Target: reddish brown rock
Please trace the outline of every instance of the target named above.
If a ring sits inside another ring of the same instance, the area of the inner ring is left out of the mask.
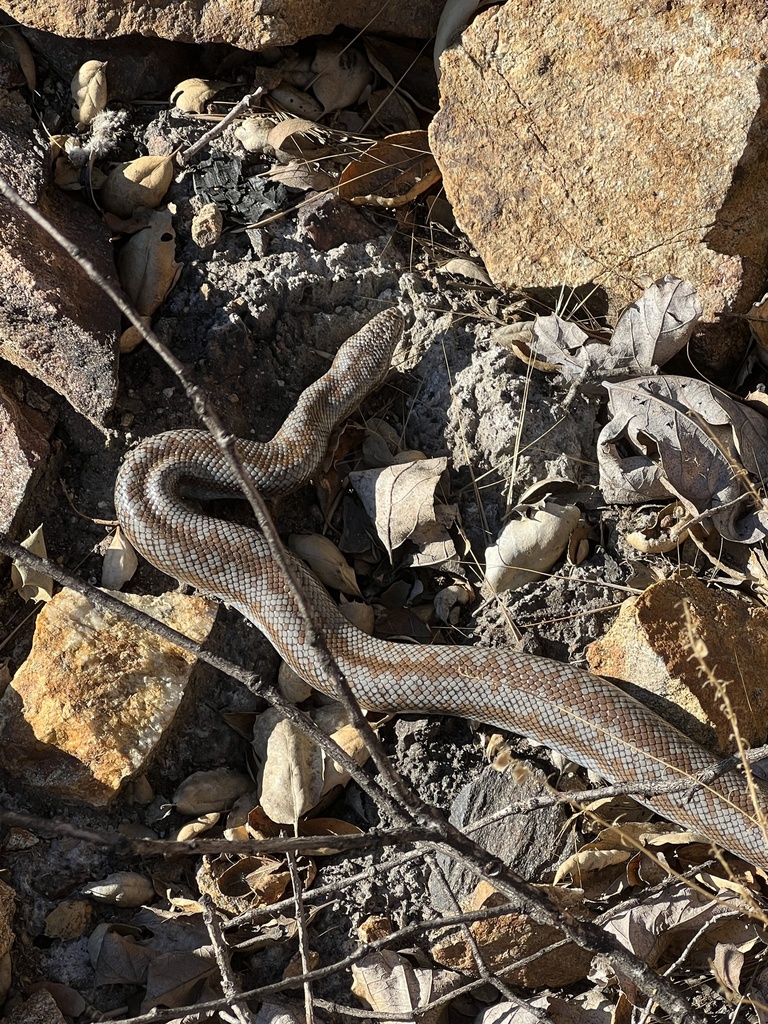
[[[45,233],[0,198],[3,229],[0,239],[0,357],[29,373],[65,397],[75,409],[102,427],[116,397],[119,330],[119,314],[99,291]],[[21,196],[47,216],[59,230],[74,241],[103,274],[114,277],[114,265],[108,235],[94,211],[47,183],[47,158],[34,134],[35,120],[28,106],[19,96],[0,90],[0,172]]]
[[[461,907],[465,912],[510,904],[510,913],[502,917],[474,921],[469,928],[489,970],[502,973],[510,984],[532,989],[547,987],[564,987],[586,978],[593,954],[570,942],[562,942],[562,933],[556,928],[538,923],[483,880]],[[430,951],[437,964],[477,976],[477,966],[472,951],[461,930],[455,930],[437,938]],[[536,889],[551,900],[566,916],[573,913],[583,917],[585,913],[583,892],[552,885],[535,885]],[[554,943],[556,950],[546,952]],[[522,960],[523,966],[516,966]]]
[[[638,696],[693,739],[722,752],[734,751],[733,724],[734,719],[747,746],[762,743],[768,729],[768,703],[765,696],[768,677],[768,611],[756,604],[705,585],[696,578],[672,578],[652,585],[640,596],[625,602],[613,627],[586,650],[590,668],[594,673],[637,684]],[[695,655],[693,640],[704,645],[705,654]],[[722,692],[726,694],[730,709],[723,707]]]
[[[427,38],[434,33],[445,0],[401,0],[397,3],[377,3],[374,7],[365,0],[249,0],[230,5],[214,0],[179,0],[161,5],[147,4],[138,0],[56,0],[46,4],[29,0],[5,0],[4,11],[21,24],[65,36],[81,36],[96,39],[133,33],[195,43],[223,42],[248,50],[259,50],[271,46],[288,45],[308,36],[330,34],[339,24],[354,30],[364,28],[374,33]]]
[[[768,26],[762,7],[746,0],[725,4],[696,0],[683,4],[638,6],[627,0],[599,0],[587,2],[512,0],[481,12],[456,46],[442,54],[441,108],[430,130],[431,144],[458,220],[483,258],[494,282],[503,287],[603,286],[617,307],[634,298],[643,275],[655,280],[670,271],[695,283],[708,321],[720,312],[744,312],[763,287],[768,253],[768,105],[764,85],[768,55]]]
[[[65,589],[46,604],[37,621],[32,651],[11,682],[0,702],[0,764],[14,778],[51,796],[59,796],[99,806],[107,804],[126,779],[142,772],[174,718],[196,659],[179,648],[92,606],[83,596]],[[116,596],[202,643],[213,624],[217,605],[205,599],[172,593],[157,597]]]

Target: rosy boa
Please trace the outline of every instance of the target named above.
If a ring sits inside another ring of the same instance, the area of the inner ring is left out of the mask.
[[[615,784],[634,786],[689,779],[717,763],[716,758],[610,682],[568,665],[509,649],[451,646],[414,647],[372,638],[353,627],[310,573],[296,562],[296,569],[334,656],[363,706],[380,711],[459,715],[515,732],[556,750]],[[205,432],[181,429],[146,439],[127,456],[118,476],[115,499],[118,519],[133,545],[160,570],[240,610],[264,633],[285,661],[315,687],[330,692],[305,641],[305,627],[258,530],[210,517],[185,500],[183,494],[238,494],[231,471],[213,439]],[[285,495],[310,480],[325,452],[331,433],[386,376],[404,324],[396,309],[382,312],[342,345],[329,371],[301,395],[295,408],[271,442],[237,441],[237,450],[257,488],[267,497]],[[665,817],[764,868],[768,868],[768,847],[742,773],[733,769],[710,784],[641,801]],[[756,784],[762,809],[768,808],[768,790]]]

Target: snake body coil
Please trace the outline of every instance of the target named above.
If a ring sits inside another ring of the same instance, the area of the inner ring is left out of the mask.
[[[380,711],[449,714],[472,718],[515,732],[555,749],[618,785],[650,785],[692,777],[716,764],[716,758],[613,684],[565,664],[511,650],[447,646],[413,647],[375,639],[354,629],[311,575],[299,563],[295,565],[331,651],[363,706]],[[186,493],[239,494],[223,455],[207,432],[178,430],[147,439],[128,455],[118,475],[115,499],[118,518],[130,541],[151,563],[169,575],[237,608],[265,634],[284,660],[314,687],[329,691],[306,641],[304,625],[258,530],[203,515],[184,499]],[[237,449],[257,488],[267,497],[286,494],[309,480],[325,452],[331,432],[386,375],[403,327],[400,313],[388,309],[342,345],[329,371],[306,391],[272,442],[237,441]],[[664,816],[764,868],[768,868],[768,846],[759,821],[768,805],[766,789],[755,784],[759,807],[754,808],[743,773],[731,770],[709,785],[693,786],[689,792],[655,796],[642,801]]]

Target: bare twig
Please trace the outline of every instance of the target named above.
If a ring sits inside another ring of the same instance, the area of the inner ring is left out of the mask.
[[[229,959],[222,933],[220,921],[212,900],[209,894],[205,893],[200,896],[199,902],[202,909],[202,916],[210,937],[217,965],[221,976],[222,990],[228,1006],[231,1010],[237,1024],[253,1024],[253,1017],[239,990]]]
[[[258,87],[254,92],[246,95],[218,122],[185,150],[177,155],[177,159],[182,166],[188,163],[190,159],[208,145],[213,139],[222,134],[229,125],[244,114],[248,110],[261,98],[265,91],[263,87]]]

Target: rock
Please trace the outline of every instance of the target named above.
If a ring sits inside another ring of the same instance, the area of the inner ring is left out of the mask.
[[[3,231],[0,240],[0,357],[29,373],[65,397],[73,407],[102,429],[116,397],[120,315],[68,256],[64,255],[42,230],[0,198]],[[94,211],[55,188],[47,186],[46,157],[35,135],[35,120],[27,104],[17,96],[0,90],[0,172],[26,201],[36,206],[63,234],[72,239],[105,276],[115,277],[109,237]]]
[[[330,193],[321,193],[311,198],[301,207],[298,216],[299,237],[320,251],[327,252],[346,243],[363,242],[378,236],[380,228],[363,213],[349,203]]]
[[[469,898],[460,903],[464,912],[510,904],[510,914],[501,917],[475,921],[468,927],[481,952],[485,967],[492,972],[503,972],[506,983],[524,988],[565,987],[586,978],[593,954],[569,941],[564,942],[562,934],[556,927],[539,924],[519,907],[494,890],[487,881],[481,881]],[[478,968],[472,952],[462,932],[454,929],[446,936],[439,936],[430,951],[438,964],[478,977]],[[580,918],[589,913],[584,907],[584,892],[551,885],[536,885],[537,889],[557,906],[566,917],[573,914]],[[521,960],[524,966],[514,966]],[[555,950],[546,951],[554,944]]]
[[[768,193],[763,186],[768,166],[768,108],[764,87],[768,31],[761,7],[747,2],[721,5],[698,0],[682,5],[637,7],[627,0],[541,4],[534,0],[515,0],[480,13],[459,43],[442,55],[441,108],[430,128],[430,141],[457,219],[481,255],[495,283],[503,288],[570,288],[594,283],[608,292],[615,309],[632,299],[644,274],[655,280],[670,271],[695,283],[709,322],[718,311],[745,313],[762,288],[768,250]],[[722,343],[713,326],[704,334],[709,347]],[[709,352],[709,362],[727,361],[732,352]]]
[[[175,646],[92,606],[83,596],[65,589],[45,605],[37,620],[32,650],[0,701],[0,763],[10,776],[49,795],[105,806],[126,780],[142,772],[175,716],[196,659]],[[171,593],[158,597],[114,595],[200,642],[205,639],[215,619],[216,603],[200,598]]]
[[[354,30],[364,28],[373,33],[426,38],[434,33],[444,0],[406,0],[396,4],[377,4],[375,12],[366,0],[315,0],[311,3],[304,0],[249,0],[232,7],[208,0],[189,0],[163,5],[148,5],[137,0],[58,0],[45,4],[19,0],[5,0],[4,11],[22,25],[66,36],[83,36],[93,39],[133,34],[198,43],[227,43],[246,50],[259,50],[273,46],[288,45],[306,37],[331,33],[340,24]]]
[[[457,796],[450,811],[450,822],[462,830],[470,829],[473,839],[483,845],[491,855],[498,858],[519,875],[528,880],[551,879],[558,863],[571,847],[567,826],[572,811],[564,804],[554,804],[528,813],[508,814],[495,821],[495,814],[511,805],[544,795],[548,792],[546,775],[542,771],[527,763],[525,772],[521,774],[512,769],[502,772],[489,767],[476,779],[463,787]],[[476,875],[459,862],[440,854],[439,861],[457,899],[462,903],[475,888],[477,881]],[[437,910],[448,912],[453,907],[437,877],[431,877],[429,887],[431,900]],[[476,827],[474,822],[488,818],[494,819],[487,825]]]
[[[16,1006],[6,1017],[7,1024],[66,1024],[66,1020],[51,993],[43,988],[31,994],[22,1004]]]
[[[768,730],[768,706],[765,699],[765,681],[768,677],[768,610],[720,590],[711,589],[695,578],[674,577],[650,586],[643,594],[624,603],[614,625],[603,638],[591,644],[586,653],[591,672],[634,684],[624,687],[693,739],[719,752],[734,752],[732,717],[725,712],[720,696],[693,651],[682,602],[688,605],[690,628],[694,637],[706,645],[705,665],[725,687],[734,718],[748,747],[762,742]]]
[[[0,489],[0,532],[10,533],[23,517],[26,506],[47,463],[50,450],[48,439],[51,428],[42,415],[35,410],[16,402],[0,386],[0,464],[3,468],[3,485]]]

